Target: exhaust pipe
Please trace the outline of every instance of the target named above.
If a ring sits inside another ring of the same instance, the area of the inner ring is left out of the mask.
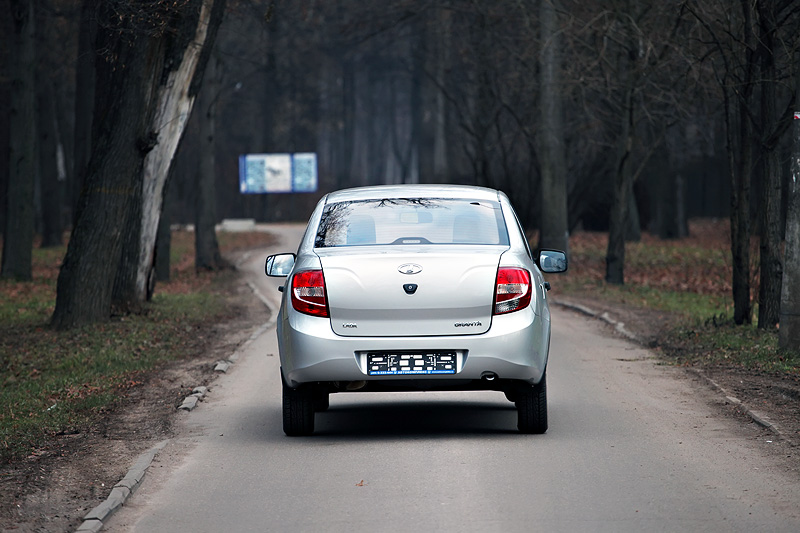
[[[363,389],[366,385],[366,381],[351,381],[346,384],[345,389],[347,391],[357,391]]]

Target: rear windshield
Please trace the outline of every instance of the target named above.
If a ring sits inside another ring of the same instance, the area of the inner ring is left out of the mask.
[[[315,247],[360,246],[397,244],[404,245],[453,244],[508,245],[508,236],[499,203],[485,200],[422,198],[398,199],[389,199],[342,202],[330,204],[325,207],[315,239]]]

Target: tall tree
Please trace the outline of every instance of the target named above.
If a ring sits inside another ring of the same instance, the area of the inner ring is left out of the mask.
[[[221,16],[224,0],[186,0],[176,3],[131,4],[121,0],[117,2],[100,2],[97,9],[99,23],[96,48],[102,55],[98,56],[91,158],[78,208],[77,220],[58,279],[56,306],[52,319],[53,327],[66,328],[85,323],[107,320],[111,313],[112,293],[122,257],[123,245],[138,247],[143,230],[144,207],[152,208],[152,202],[144,202],[146,158],[155,150],[160,157],[150,161],[151,166],[169,169],[163,158],[172,155],[168,148],[178,142],[170,134],[180,136],[181,128],[156,129],[165,125],[169,117],[178,119],[176,107],[166,105],[165,84],[174,84],[191,95],[188,99],[190,105],[199,86],[199,79],[194,76],[195,68],[188,74],[179,68],[187,48],[194,48],[196,32],[205,33],[212,41],[215,29],[208,12]],[[199,54],[205,47],[194,49],[188,55]],[[181,84],[187,74],[189,89]],[[186,39],[187,26],[194,29]],[[176,72],[182,73],[184,77],[175,77]],[[136,278],[128,275],[124,281]]]
[[[34,187],[36,172],[35,143],[35,35],[34,0],[10,0],[13,31],[10,58],[10,76],[11,80],[10,105],[9,179],[6,200],[6,220],[0,277],[27,280],[32,279],[32,251],[34,231]]]
[[[625,237],[627,225],[629,202],[629,195],[632,191],[632,165],[633,137],[636,125],[635,112],[636,67],[635,63],[636,53],[635,49],[636,43],[634,36],[627,32],[623,38],[624,45],[617,55],[617,71],[621,103],[616,147],[614,155],[613,188],[613,199],[610,216],[609,235],[606,257],[606,282],[618,284],[624,283]],[[617,13],[621,16],[618,22],[633,30],[631,13]]]
[[[556,0],[542,0],[540,4],[539,19],[541,47],[540,58],[540,74],[539,110],[541,117],[539,136],[539,156],[541,176],[541,198],[539,247],[568,250],[567,172],[565,159],[564,122],[562,99],[564,92],[561,82],[561,54],[562,48],[561,29],[558,22],[558,6]]]
[[[676,37],[684,28],[684,18],[679,1],[662,2],[621,0],[603,0],[591,3],[569,2],[571,21],[565,32],[565,48],[572,52],[565,63],[566,85],[574,88],[578,100],[567,131],[573,131],[573,147],[566,153],[582,155],[570,158],[570,174],[582,170],[586,175],[572,186],[573,198],[569,199],[570,208],[585,209],[586,200],[597,202],[599,196],[605,203],[609,236],[606,257],[606,282],[624,284],[625,240],[637,238],[638,214],[633,185],[649,159],[663,143],[668,129],[688,114],[684,103],[694,78],[684,54],[679,52],[680,40]]]
[[[787,4],[776,0],[760,0],[756,2],[758,18],[758,52],[760,72],[760,117],[758,122],[760,127],[761,166],[764,185],[762,194],[760,256],[760,277],[758,327],[762,329],[773,329],[779,321],[781,286],[783,271],[781,244],[782,238],[781,213],[782,175],[781,155],[778,144],[790,123],[791,113],[791,95],[785,111],[779,109],[779,86],[783,84],[779,74],[782,49],[787,46],[791,49],[794,45],[791,40],[782,42],[780,32],[781,26],[793,27],[795,33],[800,28],[796,23],[791,25],[791,18],[787,17]]]
[[[637,64],[639,36],[631,1],[626,0],[624,4],[617,7],[614,13],[614,21],[615,35],[612,39],[617,41],[618,47],[615,53],[617,84],[616,92],[619,99],[619,123],[614,154],[613,181],[613,199],[610,216],[609,236],[606,257],[606,282],[617,284],[624,284],[625,238],[628,217],[629,197],[632,191],[632,166],[633,138],[636,128],[636,91],[638,84]]]
[[[219,59],[213,54],[207,66],[206,79],[198,104],[199,108],[198,120],[200,135],[200,157],[198,162],[195,210],[195,270],[218,270],[226,266],[220,253],[215,229],[217,217],[215,184],[216,166],[215,120],[221,87],[220,73],[218,67]]]
[[[38,148],[38,171],[41,193],[42,236],[41,247],[61,246],[63,242],[62,205],[62,185],[65,178],[63,164],[59,164],[59,152],[63,153],[59,137],[59,128],[56,111],[55,92],[49,79],[40,76],[37,93],[37,126],[39,143]]]
[[[785,254],[784,273],[781,294],[779,344],[782,348],[797,350],[800,346],[800,68],[796,69],[795,76],[795,99],[792,132],[791,176],[788,187]]]
[[[75,97],[73,154],[72,183],[70,201],[73,225],[76,221],[78,203],[83,186],[91,153],[92,116],[95,92],[95,43],[97,28],[97,14],[98,0],[83,0],[80,15],[78,39],[78,52],[75,64]]]
[[[752,183],[762,183],[759,210],[760,249],[759,327],[773,327],[777,321],[781,280],[780,233],[781,173],[778,144],[790,122],[789,108],[779,103],[786,69],[790,67],[798,42],[798,18],[800,10],[795,2],[780,0],[741,0],[732,6],[729,2],[688,2],[687,6],[701,24],[706,34],[699,40],[707,45],[699,50],[700,58],[708,60],[722,96],[725,112],[728,157],[731,176],[731,221],[732,285],[734,305],[734,320],[736,324],[750,323],[752,319],[751,287]]]
[[[132,223],[126,228],[125,245],[116,276],[113,294],[113,305],[119,309],[134,310],[149,298],[155,278],[155,249],[157,232],[169,170],[201,85],[206,65],[223,15],[225,0],[184,0],[171,35],[166,36],[161,76],[153,98],[154,113],[148,126],[151,133],[152,149],[145,154],[141,182],[141,195],[134,198]]]

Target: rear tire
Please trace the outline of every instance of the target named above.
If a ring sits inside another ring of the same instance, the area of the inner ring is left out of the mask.
[[[283,382],[283,431],[288,436],[307,436],[313,434],[314,430],[315,407],[315,400],[314,389],[308,385],[302,385],[294,390]]]
[[[525,386],[520,388],[515,395],[517,411],[518,411],[518,428],[521,433],[528,434],[542,434],[546,432],[548,428],[547,409],[546,376],[544,373],[541,380],[537,385],[531,386]]]

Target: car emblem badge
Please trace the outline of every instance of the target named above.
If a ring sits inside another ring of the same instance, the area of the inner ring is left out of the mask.
[[[410,263],[399,265],[398,270],[400,273],[409,275],[416,274],[422,271],[422,266],[416,264]]]

